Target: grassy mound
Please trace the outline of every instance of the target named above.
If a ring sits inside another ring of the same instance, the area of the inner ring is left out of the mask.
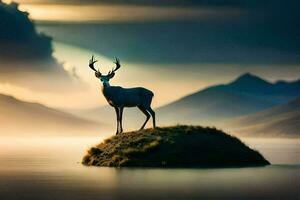
[[[104,142],[88,150],[82,161],[83,165],[94,166],[125,167],[233,167],[260,166],[270,164],[260,153],[248,147],[238,139],[214,128],[205,128],[198,126],[175,126],[173,127],[159,128],[123,133],[105,140]]]

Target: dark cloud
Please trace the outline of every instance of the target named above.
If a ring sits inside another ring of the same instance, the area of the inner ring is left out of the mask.
[[[276,24],[270,19],[263,18],[263,19],[254,14],[252,18],[248,16],[231,20],[197,21],[158,22],[138,23],[91,24],[48,25],[40,26],[42,30],[46,31],[57,39],[66,42],[94,50],[109,57],[119,56],[123,59],[131,62],[168,63],[195,63],[199,62],[208,63],[230,63],[263,64],[288,64],[300,63],[300,35],[299,28],[291,24],[284,23]]]
[[[130,3],[153,3],[156,5],[177,5],[182,4],[186,5],[219,7],[217,6],[238,7],[242,10],[244,14],[233,19],[228,20],[223,18],[209,20],[194,20],[179,19],[175,22],[166,22],[144,23],[83,25],[78,29],[71,25],[69,30],[61,30],[61,32],[72,30],[76,35],[66,38],[70,42],[96,50],[110,57],[117,55],[122,56],[130,61],[145,62],[201,62],[240,63],[300,63],[300,13],[298,10],[300,6],[300,1],[292,0],[280,1],[282,0],[224,0],[166,1],[158,1],[152,0],[146,1],[133,1]],[[125,3],[125,1],[116,0],[115,2],[121,2]],[[84,35],[86,38],[81,38],[79,34]]]
[[[128,23],[73,25],[58,27],[50,26],[43,29],[52,33],[57,39],[79,45],[99,52],[110,57],[117,55],[124,58],[128,61],[145,62],[204,62],[237,63],[290,64],[300,64],[300,13],[298,10],[300,6],[300,1],[296,0],[217,0],[88,0],[84,1],[76,0],[68,0],[64,1],[52,0],[43,0],[44,2],[53,3],[74,4],[91,4],[104,3],[113,4],[136,5],[169,6],[190,6],[194,8],[203,7],[231,9],[241,11],[241,15],[234,18],[221,17],[204,19],[200,18],[187,19],[183,17],[171,22],[166,20],[159,22],[151,22]]]
[[[13,84],[17,84],[35,89],[42,85],[46,88],[54,85],[58,82],[68,81],[66,83],[71,82],[71,78],[68,73],[64,70],[62,66],[52,55],[53,52],[51,43],[52,39],[46,35],[37,33],[34,23],[28,18],[28,13],[19,11],[16,3],[7,4],[0,2],[0,70],[0,82],[8,82]],[[24,73],[27,77],[20,78],[20,76],[24,76]],[[35,81],[31,81],[33,75]],[[45,80],[51,81],[53,82],[47,83]],[[55,83],[52,81],[55,79]]]

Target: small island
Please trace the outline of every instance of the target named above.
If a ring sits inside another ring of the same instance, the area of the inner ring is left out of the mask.
[[[270,164],[260,153],[252,149],[247,146],[237,138],[229,135],[218,129],[198,126],[183,126],[177,126],[143,130],[124,133],[108,138],[98,145],[89,149],[82,161],[83,165],[90,166],[121,167],[142,167],[191,168],[226,167],[237,167],[264,166]]]

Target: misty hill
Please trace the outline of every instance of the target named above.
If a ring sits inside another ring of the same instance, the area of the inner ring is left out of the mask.
[[[37,136],[79,136],[96,135],[101,129],[105,128],[103,124],[97,123],[90,120],[83,119],[79,118],[67,113],[54,109],[45,106],[37,103],[31,103],[22,101],[17,99],[13,97],[0,94],[0,120],[1,124],[0,129],[0,135],[9,137],[10,136],[30,136],[28,135]]]
[[[265,136],[276,137],[300,137],[300,98],[297,99],[292,101],[286,104],[273,107],[269,109],[256,113],[246,116],[237,118],[224,123],[223,127],[225,127],[233,133],[238,134],[244,136],[262,136],[267,137]]]
[[[208,167],[232,167],[261,166],[271,164],[258,152],[251,149],[238,139],[227,134],[219,130],[212,128],[205,128],[197,126],[174,126],[170,127],[160,128],[129,132],[120,134],[107,139],[102,143],[90,149],[87,154],[83,159],[82,163],[86,165],[98,166],[121,167]]]
[[[260,111],[282,103],[285,103],[300,96],[300,80],[292,82],[279,81],[275,83],[271,83],[257,76],[247,73],[228,84],[213,86],[182,98],[172,103],[157,109],[159,118],[163,124],[178,123],[184,123],[195,124],[199,123],[203,124],[216,125],[217,121],[246,115]]]

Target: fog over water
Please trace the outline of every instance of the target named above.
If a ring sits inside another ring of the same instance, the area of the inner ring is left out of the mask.
[[[206,169],[125,169],[86,167],[81,165],[81,158],[89,147],[101,141],[100,137],[98,138],[32,138],[16,139],[4,138],[0,139],[0,199],[87,199],[174,199],[224,198],[237,199],[269,198],[274,199],[296,199],[300,197],[299,189],[300,167],[300,140],[296,139],[243,139],[247,144],[261,152],[273,165],[265,167],[246,168]]]

